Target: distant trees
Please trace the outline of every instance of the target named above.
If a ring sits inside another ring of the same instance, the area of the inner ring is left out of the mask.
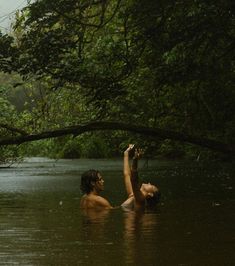
[[[235,125],[234,60],[235,38],[235,27],[234,4],[230,1],[206,1],[198,0],[182,1],[104,0],[98,1],[64,0],[53,1],[43,0],[33,2],[16,15],[16,22],[11,36],[0,35],[0,69],[4,72],[18,72],[23,78],[23,87],[31,90],[37,99],[30,108],[29,120],[36,121],[38,126],[34,127],[25,121],[21,125],[26,132],[39,134],[44,131],[97,121],[121,121],[128,124],[161,129],[189,136],[222,142],[226,146],[234,147]]]

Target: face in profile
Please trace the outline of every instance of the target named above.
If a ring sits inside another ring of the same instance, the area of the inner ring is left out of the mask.
[[[104,189],[104,180],[100,173],[98,173],[97,176],[98,177],[96,181],[95,182],[94,186],[97,191],[103,191]]]

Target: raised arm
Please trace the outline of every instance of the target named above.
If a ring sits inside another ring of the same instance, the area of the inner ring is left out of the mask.
[[[143,151],[135,149],[135,154],[132,161],[131,172],[131,183],[133,192],[135,199],[136,207],[144,207],[145,205],[145,198],[140,189],[140,187],[138,175],[138,161]]]
[[[131,181],[131,172],[129,164],[129,152],[133,149],[134,145],[133,144],[129,144],[128,148],[125,150],[124,155],[123,173],[124,177],[124,182],[128,197],[132,195],[133,195],[133,193]]]

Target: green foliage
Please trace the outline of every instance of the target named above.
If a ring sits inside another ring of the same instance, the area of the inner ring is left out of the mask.
[[[62,158],[66,159],[85,158],[109,158],[111,154],[111,150],[106,141],[98,134],[85,134],[75,138],[70,136],[57,138],[58,139],[52,139],[36,141],[31,143],[27,143],[21,146],[20,152],[22,156],[39,156],[53,158],[61,159]]]
[[[20,155],[18,147],[14,146],[9,147],[3,146],[1,146],[0,149],[0,165],[2,164],[7,165],[11,165],[12,163],[19,162],[23,159],[22,158]]]
[[[182,145],[179,143],[174,142],[170,140],[166,140],[160,144],[159,152],[161,155],[162,156],[169,159],[182,158],[185,156],[185,151],[183,149]]]
[[[91,121],[108,120],[161,128],[219,140],[234,146],[235,101],[234,86],[234,39],[235,35],[234,24],[234,4],[230,1],[165,1],[145,0],[122,1],[118,0],[104,1],[61,0],[57,1],[42,0],[33,2],[16,15],[16,23],[11,36],[0,35],[0,68],[5,72],[17,71],[24,79],[23,85],[12,87],[1,85],[5,93],[2,101],[6,100],[15,106],[18,112],[16,125],[30,133],[34,133]],[[46,146],[51,143],[56,156],[68,157],[81,156],[93,157],[116,155],[127,141],[142,143],[153,152],[177,156],[198,152],[171,141],[154,140],[156,149],[151,148],[151,140],[118,132],[112,135],[92,134],[92,139],[85,136],[78,140],[69,138],[60,146],[60,142],[43,142]],[[3,103],[0,107],[4,121],[13,121],[13,111]],[[57,145],[61,151],[56,150]]]
[[[104,139],[98,134],[91,134],[87,133],[89,134],[84,134],[84,136],[78,137],[80,144],[81,142],[82,148],[82,152],[81,150],[82,157],[89,158],[108,158],[110,154],[110,149]]]
[[[81,156],[81,145],[77,140],[71,139],[69,140],[68,140],[61,151],[60,153],[59,151],[59,157],[64,158],[74,159],[75,158],[80,158]]]
[[[46,140],[41,140],[33,142],[22,144],[19,149],[19,151],[22,157],[41,157],[56,158],[56,154],[55,149],[56,151],[56,146],[54,142],[54,140],[50,139]]]

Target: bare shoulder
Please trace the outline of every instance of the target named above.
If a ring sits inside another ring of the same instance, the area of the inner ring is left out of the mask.
[[[100,196],[96,196],[96,199],[95,199],[97,206],[108,208],[112,208],[109,202],[104,198]]]
[[[112,207],[108,201],[104,198],[100,196],[94,195],[84,195],[81,199],[80,203],[80,207],[83,208],[109,208],[111,209]]]

